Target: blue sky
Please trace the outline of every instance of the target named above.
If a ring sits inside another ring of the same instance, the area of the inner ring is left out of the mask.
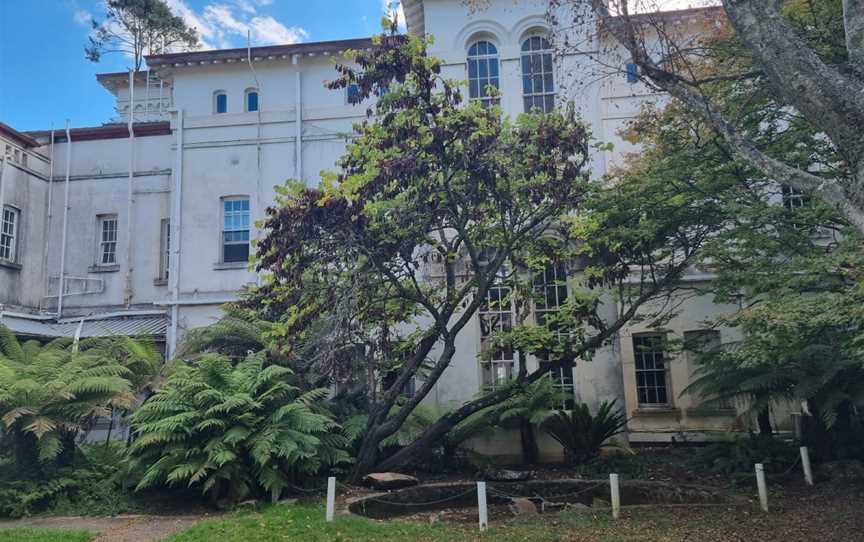
[[[104,18],[104,0],[0,0],[0,120],[20,130],[48,129],[52,123],[60,128],[68,117],[74,126],[99,125],[113,116],[113,97],[96,82],[95,73],[128,70],[129,59],[117,54],[106,56],[97,64],[85,60],[83,48],[86,43],[92,17]],[[252,33],[252,46],[297,41],[316,41],[367,36],[378,31],[387,0],[167,0],[172,9],[198,28],[206,48],[245,47],[247,29]]]

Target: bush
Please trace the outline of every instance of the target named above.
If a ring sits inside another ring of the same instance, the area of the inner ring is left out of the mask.
[[[123,446],[117,442],[109,445],[95,444],[82,446],[74,464],[62,467],[37,469],[21,469],[9,456],[0,460],[0,516],[15,518],[45,512],[68,515],[112,515],[137,510],[137,505],[130,494],[123,488],[121,467],[124,456]]]
[[[693,457],[697,467],[716,474],[723,474],[752,473],[755,463],[762,463],[768,473],[782,473],[793,467],[798,462],[799,452],[797,447],[792,444],[773,437],[755,435],[718,443],[711,444],[697,451]]]
[[[303,393],[292,382],[292,372],[288,368],[265,364],[266,353],[258,351],[235,365],[230,358],[219,354],[203,354],[193,365],[180,364],[163,389],[149,399],[132,417],[133,429],[139,434],[131,449],[133,467],[141,470],[144,474],[136,489],[165,485],[195,487],[215,501],[236,502],[250,495],[261,497],[266,493],[276,497],[303,475],[312,475],[324,468],[350,460],[345,448],[347,443],[339,427],[321,405],[329,392],[323,388]]]
[[[557,411],[543,423],[542,428],[546,432],[563,446],[567,457],[571,462],[582,463],[589,461],[596,457],[601,449],[609,439],[625,430],[627,420],[624,414],[615,408],[616,401],[601,403],[596,415],[592,415],[587,405],[583,403],[574,406],[572,412]]]

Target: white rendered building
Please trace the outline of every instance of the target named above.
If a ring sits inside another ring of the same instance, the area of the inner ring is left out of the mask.
[[[0,321],[23,336],[126,334],[154,334],[165,342],[169,356],[187,330],[210,323],[220,315],[220,304],[235,300],[239,289],[258,278],[248,267],[249,241],[258,235],[254,224],[276,195],[274,189],[291,177],[315,186],[322,170],[333,170],[353,124],[365,116],[366,105],[350,106],[347,92],[325,89],[324,82],[335,77],[332,61],[346,50],[371,47],[369,38],[338,41],[170,54],[148,57],[149,72],[100,74],[97,81],[116,97],[118,118],[100,127],[21,133],[0,124],[0,151],[6,150],[0,191],[3,225],[0,249]],[[632,149],[617,134],[647,101],[663,101],[639,84],[615,44],[586,25],[577,48],[564,51],[550,30],[544,0],[491,0],[486,8],[472,12],[461,0],[403,0],[409,33],[435,36],[429,53],[444,60],[444,75],[469,82],[468,95],[479,100],[486,84],[497,85],[505,114],[514,116],[529,107],[548,107],[572,99],[597,140],[615,143],[614,150],[598,152],[591,161],[593,174],[602,175]],[[610,346],[558,379],[579,400],[592,404],[617,398],[630,415],[630,440],[668,440],[682,436],[695,438],[734,427],[734,411],[704,411],[696,398],[679,394],[689,381],[692,360],[643,348],[653,333],[636,325],[624,329]],[[482,332],[478,318],[459,336],[457,356],[428,399],[446,407],[476,396],[489,369],[478,360]],[[721,309],[706,299],[694,299],[665,330],[679,338],[688,333],[709,333],[701,322]],[[671,12],[664,17],[688,30],[715,23],[719,14],[714,8]],[[518,439],[478,441],[477,448],[498,455],[518,455]],[[615,69],[598,78],[597,62]]]

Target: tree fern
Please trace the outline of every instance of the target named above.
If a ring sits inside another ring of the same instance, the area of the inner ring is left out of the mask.
[[[277,496],[303,476],[314,474],[325,468],[351,460],[346,451],[347,441],[334,420],[319,404],[326,396],[326,389],[304,392],[292,383],[293,376],[289,368],[267,365],[265,353],[259,352],[247,356],[237,363],[227,356],[215,353],[203,353],[194,363],[180,365],[162,388],[132,416],[133,426],[139,435],[131,449],[132,459],[144,473],[138,488],[184,485],[197,488],[214,499],[240,500],[250,494]]]

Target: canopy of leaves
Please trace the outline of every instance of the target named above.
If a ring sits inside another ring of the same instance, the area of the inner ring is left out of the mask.
[[[104,21],[93,20],[89,44],[85,49],[86,58],[93,62],[99,62],[103,54],[120,53],[132,56],[135,70],[140,70],[145,55],[155,55],[174,51],[178,49],[192,49],[198,45],[198,35],[196,29],[189,27],[181,17],[174,14],[164,0],[107,0],[106,5],[107,10]]]

